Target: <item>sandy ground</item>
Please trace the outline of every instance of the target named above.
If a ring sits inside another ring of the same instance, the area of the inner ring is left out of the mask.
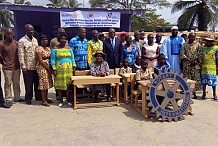
[[[218,145],[218,120],[217,116],[218,112],[218,102],[212,100],[212,94],[209,88],[208,100],[194,100],[193,110],[195,114],[194,116],[186,116],[185,120],[177,122],[163,122],[149,119],[145,119],[135,111],[128,105],[123,104],[119,107],[111,107],[89,108],[74,110],[66,105],[62,108],[59,108],[54,98],[54,89],[51,88],[49,96],[55,103],[48,107],[40,106],[40,102],[33,101],[33,105],[27,105],[23,103],[15,103],[11,109],[6,109],[0,108],[0,146],[79,146],[123,146],[127,145],[134,146],[162,145],[165,146],[176,145],[187,146],[192,145],[205,146],[203,145],[212,146]],[[22,82],[21,86],[22,92],[22,99],[24,94],[24,86]],[[4,80],[3,78],[2,85]]]

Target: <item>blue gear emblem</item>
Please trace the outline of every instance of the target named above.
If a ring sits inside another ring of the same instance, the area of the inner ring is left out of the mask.
[[[151,83],[147,85],[150,89],[150,90],[146,92],[150,95],[146,97],[148,101],[149,100],[148,106],[152,107],[152,108],[151,112],[155,113],[157,118],[161,118],[165,121],[166,120],[170,121],[174,120],[177,121],[181,119],[184,119],[184,114],[188,115],[188,110],[192,110],[190,104],[193,104],[193,101],[191,100],[192,94],[192,90],[188,87],[190,86],[187,82],[187,78],[183,78],[183,74],[179,75],[178,76],[178,72],[174,73],[173,74],[172,69],[170,72],[164,71],[166,72],[159,72],[159,75],[154,74],[155,78],[151,79]]]

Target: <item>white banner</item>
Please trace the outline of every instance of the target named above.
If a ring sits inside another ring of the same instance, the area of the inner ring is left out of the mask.
[[[71,12],[66,12],[60,11],[60,19],[61,27],[85,27],[89,28],[98,27],[107,27],[120,28],[120,12],[108,12],[90,11],[83,11],[77,10],[79,11]]]

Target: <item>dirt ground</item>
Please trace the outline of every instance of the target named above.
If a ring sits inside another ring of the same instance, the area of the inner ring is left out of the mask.
[[[70,107],[66,105],[62,108],[58,107],[58,103],[55,99],[54,89],[51,88],[49,96],[55,102],[49,107],[40,106],[40,102],[33,101],[33,105],[27,105],[23,103],[16,103],[9,109],[0,108],[0,146],[123,146],[127,145],[132,146],[154,146],[158,145],[168,146],[173,145],[190,146],[194,145],[203,146],[216,146],[218,143],[218,120],[217,116],[218,112],[218,101],[212,100],[212,93],[210,88],[208,88],[209,93],[207,100],[202,100],[200,99],[194,100],[193,111],[196,115],[192,116],[186,116],[186,120],[175,122],[163,122],[149,119],[145,119],[129,106],[122,103],[120,107],[113,106],[111,107],[89,108],[74,110]],[[21,80],[22,99],[24,95],[24,86]],[[2,76],[2,86],[4,81]]]

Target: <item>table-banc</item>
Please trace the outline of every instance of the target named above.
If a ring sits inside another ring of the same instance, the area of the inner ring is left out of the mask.
[[[115,105],[119,106],[119,88],[120,78],[122,78],[118,75],[110,75],[108,76],[103,77],[87,76],[73,76],[71,77],[72,83],[74,87],[73,89],[74,91],[74,104],[73,108],[76,109],[80,107],[98,106],[109,105]],[[116,101],[106,102],[93,103],[77,104],[77,97],[76,90],[77,86],[91,85],[102,84],[114,84],[112,83],[116,84]]]
[[[123,103],[129,103],[130,101],[128,99],[128,83],[132,82],[131,81],[130,76],[136,74],[134,73],[127,73],[125,74],[120,74],[120,76],[121,76],[123,80],[124,94],[123,98],[121,99],[125,102]]]
[[[144,118],[148,118],[150,115],[147,104],[146,95],[146,91],[149,90],[148,83],[151,83],[150,80],[142,80],[144,81],[139,81],[140,87],[141,92],[142,90],[142,102],[141,100],[142,105],[141,110],[137,107],[132,107],[138,111]],[[191,83],[190,84],[189,88],[192,89],[196,88],[195,87],[195,84],[196,82],[192,80],[189,80],[188,78],[187,83]],[[175,81],[171,80],[168,81],[169,86],[170,84],[173,85]],[[158,90],[164,90],[163,86],[159,85],[161,86],[158,86]],[[187,111],[190,113],[188,114],[193,114],[192,111]]]

